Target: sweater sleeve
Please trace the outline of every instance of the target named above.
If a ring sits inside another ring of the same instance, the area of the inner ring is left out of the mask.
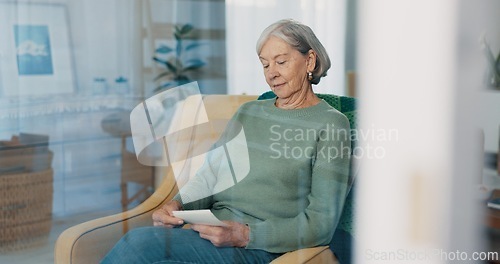
[[[203,165],[197,172],[195,176],[186,183],[179,191],[179,193],[172,199],[180,202],[184,210],[193,210],[206,209],[210,208],[213,203],[212,198],[212,190],[214,185],[216,181],[216,177],[212,170],[212,168],[210,165],[210,160],[213,156],[214,153],[212,151],[208,153]]]
[[[259,249],[275,253],[280,253],[303,248],[329,244],[331,240],[341,214],[348,188],[349,164],[351,152],[350,145],[349,123],[347,118],[339,113],[335,119],[334,124],[337,129],[333,132],[339,135],[334,140],[318,140],[316,152],[313,159],[311,188],[310,193],[307,197],[308,205],[304,210],[294,217],[285,219],[279,218],[267,219],[261,222],[250,223],[250,240],[246,248],[251,249]]]
[[[203,165],[199,168],[194,177],[187,182],[180,190],[178,194],[172,199],[179,201],[185,210],[191,210],[208,209],[212,207],[214,190],[220,178],[222,167],[226,158],[226,154],[223,146],[234,136],[235,130],[241,128],[238,121],[237,121],[240,110],[238,110],[234,116],[229,120],[226,127],[218,140],[210,149],[207,154]]]

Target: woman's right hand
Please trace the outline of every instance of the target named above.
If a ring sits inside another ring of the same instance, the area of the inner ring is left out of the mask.
[[[171,228],[182,225],[184,223],[183,220],[175,217],[172,212],[182,210],[182,206],[181,205],[178,201],[174,200],[170,201],[164,205],[159,209],[153,212],[152,219],[153,217],[153,222],[154,226],[163,226],[169,228]]]

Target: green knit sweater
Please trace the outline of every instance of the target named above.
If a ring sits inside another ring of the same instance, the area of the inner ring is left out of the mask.
[[[207,155],[206,161],[194,178],[185,185],[174,199],[182,202],[184,210],[209,209],[221,220],[230,220],[248,224],[250,228],[250,240],[246,248],[251,249],[261,249],[269,252],[280,253],[302,248],[329,244],[341,214],[346,194],[349,171],[350,147],[349,120],[341,113],[323,101],[316,105],[302,109],[286,110],[275,107],[275,99],[248,102],[241,106],[233,117],[219,141]]]

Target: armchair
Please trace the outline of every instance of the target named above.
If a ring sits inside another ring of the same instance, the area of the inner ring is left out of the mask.
[[[61,234],[56,242],[54,255],[55,263],[69,263],[73,264],[86,263],[98,263],[104,256],[125,233],[134,228],[144,226],[148,226],[152,224],[151,218],[153,211],[160,207],[166,202],[172,199],[178,191],[178,188],[174,174],[174,169],[171,165],[167,170],[163,181],[156,191],[144,202],[135,208],[125,212],[79,224],[66,230]],[[235,95],[209,95],[202,98],[209,119],[229,119],[236,111],[239,106],[245,102],[257,99],[257,96]],[[327,246],[303,249],[285,254],[271,263],[337,263],[336,258]],[[352,234],[352,199],[350,194],[344,208],[339,227]],[[354,101],[351,107],[348,106],[349,102],[340,100],[341,97],[325,95],[329,98],[327,101],[339,110],[343,107],[354,112]],[[260,99],[274,97],[272,93],[268,92],[260,96]],[[204,160],[200,159],[195,161],[190,166],[199,166]],[[348,116],[352,127],[354,121],[353,117]],[[220,135],[213,135],[216,139]]]

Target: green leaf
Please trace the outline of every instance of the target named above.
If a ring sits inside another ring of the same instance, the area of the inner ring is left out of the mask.
[[[182,28],[181,29],[180,25],[176,25],[175,28],[175,33],[178,33],[180,36],[181,32]]]
[[[202,43],[195,42],[197,43],[193,43],[187,46],[186,46],[185,50],[187,51],[195,48],[202,45],[205,45]]]
[[[484,52],[493,71],[495,71],[496,66],[496,62],[492,51],[488,43],[486,42],[484,43],[485,49],[484,47]]]
[[[183,63],[178,59],[180,58],[175,58],[173,61],[174,64],[176,65],[177,69],[182,69],[183,67]]]
[[[159,58],[157,57],[153,57],[153,60],[158,63],[165,65],[167,68],[166,62],[167,64],[167,61]]]
[[[188,33],[195,28],[190,24],[186,24],[181,28],[180,33],[180,34],[184,35]]]
[[[178,40],[176,47],[176,51],[177,57],[180,57],[182,52],[182,41],[180,40]]]
[[[182,70],[183,72],[197,69],[203,67],[205,64],[206,63],[198,59],[194,59],[189,61],[188,62],[188,66],[186,67]]]
[[[176,79],[176,80],[181,81],[188,81],[190,80],[189,77],[188,77],[185,75],[179,75]]]
[[[175,31],[174,36],[177,41],[180,41],[181,40],[181,36],[177,31],[176,33]]]
[[[177,83],[177,85],[181,85],[191,82],[190,78],[184,75],[179,75],[175,80]]]
[[[498,76],[499,75],[500,77],[500,51],[496,59],[496,66],[495,64],[496,68],[496,72]]]
[[[175,65],[168,61],[166,61],[165,64],[167,68],[175,74],[177,73],[178,67],[175,66]]]
[[[195,70],[200,68],[204,66],[204,64],[202,65],[195,65],[189,66],[183,69],[182,72],[185,72]]]
[[[167,83],[163,83],[160,87],[165,88],[171,86],[172,86],[176,83],[174,82],[165,82]]]
[[[199,59],[191,59],[187,61],[186,64],[191,65],[205,65],[205,62]]]
[[[162,45],[156,49],[155,52],[158,53],[162,54],[166,54],[172,51],[173,51],[173,49],[165,45]]]
[[[169,71],[168,72],[164,72],[160,74],[154,78],[154,81],[156,81],[160,79],[169,75],[172,75],[173,73]]]
[[[153,60],[161,64],[162,64],[169,70],[173,73],[176,74],[178,70],[178,67],[177,67],[171,62],[164,60],[161,59],[156,57],[153,57]]]

